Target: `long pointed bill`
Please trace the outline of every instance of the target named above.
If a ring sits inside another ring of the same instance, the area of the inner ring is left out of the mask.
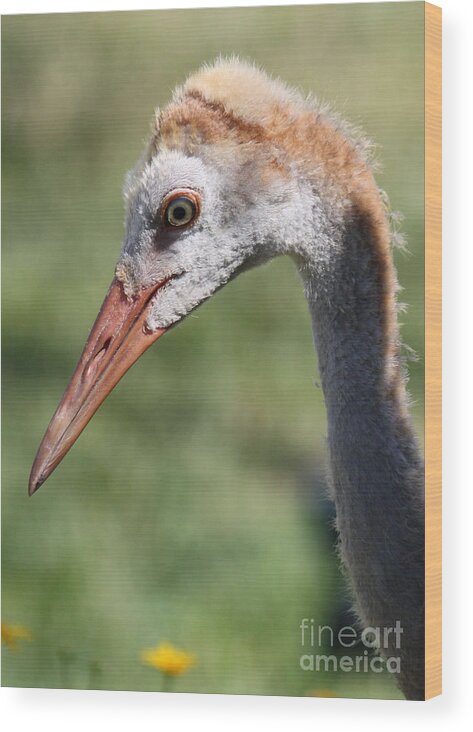
[[[159,288],[166,284],[166,279],[140,291],[134,298],[130,299],[125,295],[122,284],[114,278],[65,393],[46,431],[34,461],[29,482],[29,495],[33,494],[44,482],[57,466],[72,446],[99,407],[121,378],[147,348],[153,344],[167,329],[148,331],[146,324],[150,302]]]

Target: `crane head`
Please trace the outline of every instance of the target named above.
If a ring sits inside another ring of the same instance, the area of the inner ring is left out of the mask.
[[[126,231],[114,278],[69,384],[44,436],[31,471],[29,493],[34,493],[58,465],[100,405],[126,371],[150,345],[243,270],[281,253],[291,240],[297,240],[307,223],[307,214],[298,215],[303,185],[291,170],[294,156],[286,156],[270,123],[270,112],[276,104],[290,106],[289,91],[252,67],[233,61],[200,71],[177,90],[171,103],[155,116],[151,139],[143,156],[125,180]],[[258,118],[254,116],[255,85],[259,100]]]

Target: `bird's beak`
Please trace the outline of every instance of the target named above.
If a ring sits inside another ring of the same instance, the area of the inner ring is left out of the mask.
[[[147,348],[155,342],[167,329],[149,331],[146,324],[150,303],[154,295],[168,280],[162,281],[143,289],[133,298],[126,297],[121,281],[115,278],[112,283],[83,350],[82,354],[62,399],[46,431],[34,461],[29,482],[30,496],[41,486],[67,453],[101,404],[126,372]]]

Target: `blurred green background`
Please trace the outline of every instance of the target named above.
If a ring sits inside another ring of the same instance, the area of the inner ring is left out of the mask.
[[[33,636],[16,651],[3,649],[3,685],[159,690],[160,673],[140,664],[139,652],[165,639],[197,655],[198,665],[174,683],[177,691],[302,695],[321,688],[346,696],[401,696],[385,674],[313,674],[299,669],[301,618],[337,627],[349,602],[335,555],[331,508],[324,498],[325,417],[305,299],[292,263],[283,259],[240,277],[146,354],[111,395],[61,466],[33,499],[27,499],[27,478],[39,441],[68,380],[113,274],[123,232],[122,179],[141,153],[154,107],[166,103],[174,86],[201,63],[231,52],[256,61],[271,73],[331,103],[379,144],[379,184],[404,216],[410,254],[395,253],[407,311],[403,337],[421,358],[410,365],[414,417],[421,435],[423,420],[423,3],[13,16],[3,18],[3,306],[4,372],[3,411],[3,621],[29,627]]]

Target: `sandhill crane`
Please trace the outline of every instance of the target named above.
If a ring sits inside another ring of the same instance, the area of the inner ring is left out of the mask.
[[[176,90],[169,105],[155,115],[151,139],[141,159],[125,180],[126,233],[113,280],[68,387],[46,431],[31,472],[29,491],[32,495],[57,466],[108,394],[127,370],[151,344],[244,270],[286,253],[292,257],[300,273],[311,315],[328,420],[328,445],[331,486],[336,509],[340,548],[361,626],[382,629],[389,641],[379,652],[401,658],[398,684],[408,699],[421,699],[424,692],[424,531],[423,464],[408,411],[396,309],[396,278],[391,251],[392,235],[385,197],[375,183],[367,146],[359,135],[327,110],[250,65],[232,59],[201,68]],[[389,629],[400,623],[402,630],[401,648]]]

